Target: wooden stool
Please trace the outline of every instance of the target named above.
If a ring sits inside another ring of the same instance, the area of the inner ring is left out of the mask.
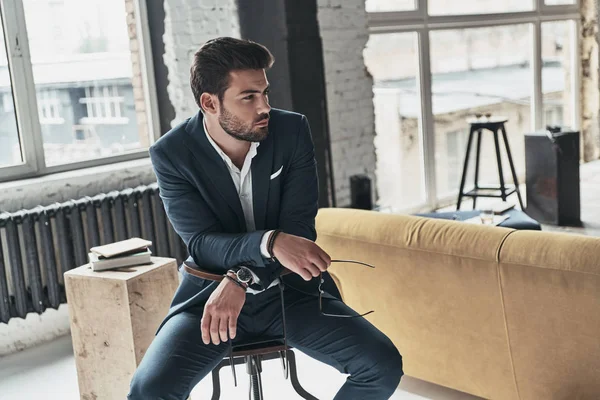
[[[513,161],[505,128],[505,123],[509,120],[503,117],[493,117],[480,119],[472,118],[466,120],[471,126],[463,168],[457,204],[457,210],[460,210],[461,204],[463,197],[473,197],[473,209],[475,209],[478,196],[479,197],[501,198],[504,202],[508,196],[516,192],[522,210],[525,209],[519,188],[518,180]],[[482,132],[485,128],[493,133],[499,177],[500,186],[490,187],[479,186],[478,180],[479,176],[480,155]],[[477,133],[476,165],[475,169],[474,188],[465,194],[464,190],[472,143],[475,133]],[[510,167],[514,185],[505,185],[501,158],[501,154],[499,140],[499,132],[501,132]]]
[[[220,369],[227,366],[231,366],[236,387],[237,379],[235,371],[235,365],[246,364],[246,370],[249,375],[249,400],[264,400],[261,377],[263,361],[281,358],[285,379],[290,377],[293,389],[305,400],[319,400],[304,389],[300,384],[298,379],[294,352],[287,344],[285,316],[285,309],[283,297],[283,289],[280,282],[280,290],[283,324],[283,336],[279,338],[265,338],[265,341],[261,341],[230,347],[230,353],[212,372],[213,391],[212,400],[219,400],[221,391],[219,373]],[[220,282],[224,279],[223,275],[217,274],[202,270],[197,264],[184,260],[184,269],[190,274],[203,279]],[[283,269],[281,276],[288,275],[291,271]]]
[[[87,265],[68,271],[64,275],[72,338],[81,399],[125,399],[129,391],[130,382],[136,369],[155,336],[157,330],[167,313],[172,299],[179,283],[176,259],[153,257],[151,265],[135,266],[111,271],[95,272]]]

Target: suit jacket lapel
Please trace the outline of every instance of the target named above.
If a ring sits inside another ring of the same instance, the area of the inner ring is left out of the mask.
[[[266,229],[266,217],[271,173],[273,165],[274,145],[274,141],[272,137],[272,133],[270,130],[269,137],[262,142],[258,147],[256,156],[253,158],[251,168],[252,175],[253,205],[255,224],[257,230],[261,230]]]
[[[190,149],[200,164],[206,175],[213,185],[222,196],[224,201],[237,216],[242,231],[246,231],[246,225],[242,207],[240,201],[239,196],[227,167],[225,163],[208,140],[204,131],[201,112],[198,112],[195,116],[191,118],[187,125],[186,130],[192,140],[186,141]]]

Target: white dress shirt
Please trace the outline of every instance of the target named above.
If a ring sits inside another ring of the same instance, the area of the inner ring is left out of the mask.
[[[256,231],[253,208],[252,177],[251,166],[252,160],[257,153],[257,149],[261,143],[257,142],[252,142],[249,150],[246,156],[241,170],[234,164],[230,158],[209,135],[205,119],[203,119],[203,127],[208,140],[226,164],[238,194],[243,211],[247,229],[249,232]],[[268,231],[263,235],[260,247],[261,254],[266,258],[272,257],[268,252],[267,246],[269,237],[273,231]],[[248,288],[247,292],[253,294],[263,292]],[[276,279],[270,284],[269,289],[279,283],[279,279]],[[259,282],[259,278],[252,272],[254,282]]]

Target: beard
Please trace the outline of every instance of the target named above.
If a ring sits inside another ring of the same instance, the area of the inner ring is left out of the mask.
[[[219,124],[225,132],[236,139],[251,142],[260,142],[267,138],[268,134],[268,126],[253,128],[254,124],[269,118],[269,114],[262,114],[260,118],[252,123],[246,123],[233,114],[229,112],[226,108],[222,106],[222,112],[219,118]]]

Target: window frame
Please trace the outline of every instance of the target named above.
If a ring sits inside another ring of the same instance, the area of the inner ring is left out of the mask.
[[[24,179],[62,172],[144,158],[148,157],[148,149],[142,149],[125,154],[53,166],[46,166],[41,131],[41,127],[30,53],[23,0],[0,0],[1,24],[4,34],[9,71],[12,88],[19,140],[24,163],[0,168],[0,182]],[[146,108],[146,118],[150,145],[160,138],[160,129],[156,85],[154,71],[147,10],[145,1],[133,0],[135,8],[136,28],[138,36],[140,56],[140,64]]]
[[[367,17],[369,34],[416,32],[418,37],[419,63],[418,67],[419,95],[421,106],[419,126],[423,158],[421,166],[424,172],[425,182],[425,204],[402,211],[409,212],[438,209],[447,206],[456,200],[456,196],[437,198],[434,117],[432,107],[432,87],[430,41],[430,32],[438,30],[478,28],[523,24],[529,24],[532,28],[532,61],[533,84],[531,88],[532,97],[532,130],[543,129],[542,56],[542,40],[541,27],[543,23],[557,21],[572,21],[575,31],[573,37],[575,41],[572,47],[571,62],[574,67],[571,82],[573,88],[581,88],[581,63],[579,51],[581,26],[580,17],[580,0],[571,5],[546,5],[544,0],[533,0],[533,11],[486,14],[469,14],[436,16],[428,14],[428,0],[417,0],[416,11],[378,12],[368,12]],[[573,128],[578,130],[581,125],[580,100],[580,90],[573,90],[571,102],[573,120],[569,122]]]

